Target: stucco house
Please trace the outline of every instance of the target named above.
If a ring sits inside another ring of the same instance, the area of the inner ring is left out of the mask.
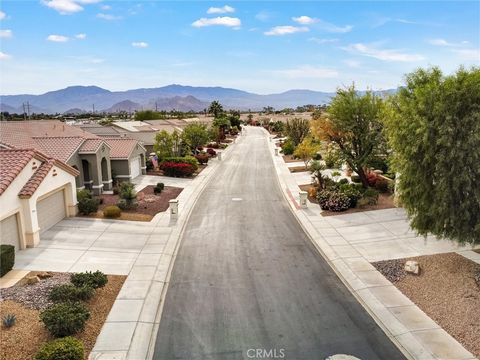
[[[0,148],[7,149],[17,149],[28,148],[35,149],[67,164],[77,170],[79,174],[76,178],[76,189],[88,188],[96,194],[111,190],[114,179],[120,181],[131,180],[140,175],[146,173],[145,158],[145,149],[138,141],[126,138],[110,137],[101,137],[74,126],[66,125],[60,121],[52,120],[40,121],[0,122]]]
[[[12,149],[8,150],[0,150],[0,243],[14,245],[16,250],[23,249],[36,246],[40,240],[40,235],[65,217],[75,215],[77,202],[75,178],[79,176],[79,171],[59,160],[51,157],[34,149]]]

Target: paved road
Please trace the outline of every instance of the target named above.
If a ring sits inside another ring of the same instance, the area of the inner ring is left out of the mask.
[[[312,245],[289,209],[278,185],[266,138],[259,128],[250,128],[201,195],[189,221],[175,263],[157,338],[154,359],[247,359],[251,358],[320,359],[340,353],[353,355],[364,360],[385,359],[405,359],[402,355],[352,296]],[[248,349],[267,349],[260,354]]]

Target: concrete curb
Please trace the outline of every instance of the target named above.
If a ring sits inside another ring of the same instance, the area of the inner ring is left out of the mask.
[[[322,230],[326,231],[330,229],[320,229],[316,230],[310,219],[320,217],[310,209],[301,209],[292,192],[300,190],[294,181],[288,181],[282,173],[279,157],[274,155],[275,142],[271,142],[266,139],[275,168],[279,185],[291,211],[320,254],[328,263],[340,279],[390,339],[408,359],[429,359],[472,360],[476,358],[432,320],[393,285],[389,282],[372,266],[351,247],[347,245],[333,246],[327,243],[321,234]],[[290,174],[285,163],[281,160],[287,171],[283,174]],[[394,303],[387,304],[387,300],[395,299]],[[265,130],[267,137],[271,135]]]
[[[106,320],[98,337],[94,348],[90,354],[89,359],[99,360],[114,359],[132,359],[136,360],[153,358],[156,337],[158,332],[162,311],[174,263],[188,219],[198,199],[207,185],[220,167],[221,161],[217,161],[202,172],[203,176],[195,179],[189,187],[185,188],[180,195],[179,215],[177,219],[173,219],[166,213],[154,217],[150,223],[156,226],[149,235],[149,240],[142,250],[130,272]],[[235,142],[224,150],[222,160],[227,159]],[[165,244],[164,239],[169,237]]]

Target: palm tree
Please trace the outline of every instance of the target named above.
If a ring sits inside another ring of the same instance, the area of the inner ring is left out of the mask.
[[[209,114],[213,114],[216,119],[220,114],[222,114],[224,111],[223,106],[217,100],[213,100],[208,109],[208,112]]]

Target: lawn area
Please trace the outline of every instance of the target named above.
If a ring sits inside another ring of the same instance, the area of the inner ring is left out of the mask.
[[[37,284],[29,285],[19,283],[10,288],[0,290],[0,317],[13,313],[16,317],[16,324],[9,328],[2,327],[0,339],[0,359],[5,360],[31,360],[42,345],[46,342],[54,339],[39,318],[39,313],[53,303],[47,298],[50,290],[56,285],[69,283],[69,273],[51,273],[52,277],[41,280]],[[93,348],[97,338],[115,300],[127,276],[108,275],[108,282],[105,286],[96,290],[94,296],[86,304],[90,312],[90,318],[86,322],[84,330],[75,335],[84,345],[86,359]],[[39,272],[30,272],[28,276],[34,275]]]
[[[389,260],[372,263],[380,272],[432,319],[466,348],[476,356],[480,357],[480,306],[480,279],[476,278],[480,272],[480,265],[456,253],[446,253],[405,259]],[[421,271],[419,276],[409,274],[404,271],[403,266],[408,259],[418,261]]]

